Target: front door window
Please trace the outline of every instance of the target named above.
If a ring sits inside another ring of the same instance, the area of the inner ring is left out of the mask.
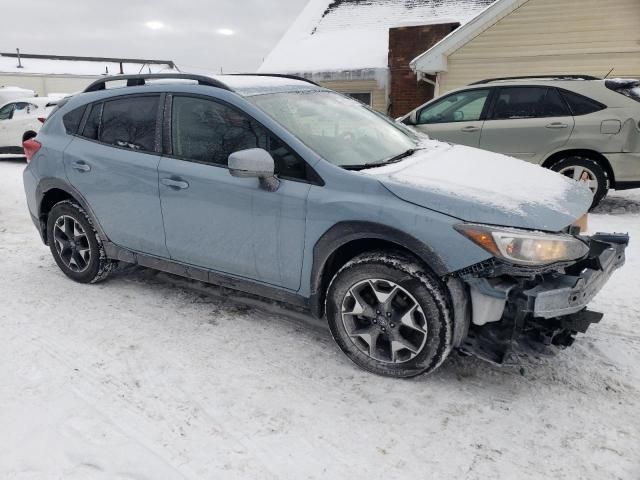
[[[439,101],[423,109],[418,116],[418,124],[430,124],[460,122],[476,121],[480,120],[483,110],[489,94],[490,89],[477,89],[457,93],[450,95]]]

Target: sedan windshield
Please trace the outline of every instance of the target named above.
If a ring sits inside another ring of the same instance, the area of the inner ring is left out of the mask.
[[[346,168],[360,169],[396,161],[412,153],[417,147],[418,142],[409,132],[389,119],[373,111],[357,101],[332,92],[321,91],[294,92],[258,95],[250,98],[250,100],[322,157],[333,164]]]

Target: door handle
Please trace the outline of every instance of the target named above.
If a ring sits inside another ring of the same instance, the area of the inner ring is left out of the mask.
[[[561,129],[568,128],[568,124],[559,122],[556,122],[546,125],[546,128],[553,129]]]
[[[85,172],[89,172],[91,169],[90,165],[86,164],[86,163],[81,161],[79,162],[72,162],[71,167],[76,170],[78,171]]]
[[[168,178],[164,178],[160,180],[162,184],[176,190],[185,189],[189,188],[189,183],[185,181],[177,179]]]
[[[480,130],[480,128],[475,126],[468,126],[463,128],[462,127],[461,131],[467,133],[471,133],[476,132]]]

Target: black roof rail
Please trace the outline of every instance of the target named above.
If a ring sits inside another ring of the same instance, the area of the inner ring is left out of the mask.
[[[236,76],[247,76],[268,77],[272,77],[288,79],[296,80],[304,82],[309,83],[315,86],[322,87],[318,83],[303,77],[294,75],[284,74],[280,74],[272,73],[274,74],[266,73],[236,73],[229,75]]]
[[[128,87],[145,85],[147,80],[171,79],[190,80],[196,81],[201,85],[215,87],[231,91],[231,89],[221,81],[206,76],[180,73],[161,73],[157,74],[143,74],[110,76],[96,80],[85,89],[84,92],[92,92],[106,89],[106,83],[111,82],[126,80]]]
[[[469,84],[470,85],[479,85],[498,81],[511,80],[541,79],[568,80],[601,80],[601,78],[596,77],[588,75],[568,75],[564,74],[558,75],[549,74],[547,75],[519,76],[509,77],[503,77],[487,79],[479,81]]]

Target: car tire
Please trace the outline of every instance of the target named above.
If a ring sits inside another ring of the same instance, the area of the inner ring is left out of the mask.
[[[565,158],[552,165],[551,169],[573,179],[578,180],[581,176],[585,174],[589,177],[590,187],[595,195],[590,209],[595,208],[606,196],[609,190],[610,182],[607,173],[598,162],[589,158],[577,156]]]
[[[340,348],[356,365],[372,373],[389,377],[406,378],[432,372],[440,366],[452,349],[453,323],[447,301],[446,288],[419,263],[400,254],[374,252],[358,256],[343,266],[334,277],[329,286],[326,299],[327,318],[332,335]]]
[[[47,236],[50,249],[56,263],[66,276],[77,282],[87,284],[99,282],[107,278],[115,266],[115,262],[107,258],[102,240],[96,231],[90,219],[84,210],[77,203],[70,201],[65,201],[55,204],[48,215],[47,226]]]

